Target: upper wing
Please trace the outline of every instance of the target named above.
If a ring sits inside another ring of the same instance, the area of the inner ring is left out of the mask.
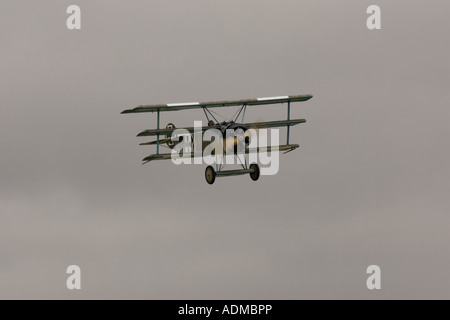
[[[293,119],[291,120],[286,120],[263,122],[247,123],[241,125],[251,128],[261,129],[264,128],[273,128],[278,127],[293,126],[307,121],[304,119]],[[181,129],[186,130],[191,133],[193,133],[195,129],[194,127],[189,127],[187,128],[181,128],[159,129],[151,129],[140,132],[137,136],[147,136],[166,135],[168,136],[172,134],[174,130]],[[202,127],[202,131],[205,131],[209,129],[220,129],[220,125],[210,126]]]
[[[164,111],[176,111],[188,109],[209,108],[226,107],[248,105],[246,106],[260,105],[275,104],[280,103],[295,102],[306,101],[312,98],[313,96],[309,94],[304,95],[284,96],[276,97],[272,97],[253,99],[237,100],[227,101],[205,102],[176,103],[172,104],[148,105],[142,105],[137,107],[133,109],[128,109],[121,112],[122,114],[135,113],[149,112]]]

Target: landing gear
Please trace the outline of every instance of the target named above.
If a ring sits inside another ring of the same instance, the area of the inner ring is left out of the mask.
[[[205,171],[205,178],[208,184],[213,184],[215,182],[216,174],[216,173],[213,167],[212,166],[208,166]]]
[[[220,170],[216,172],[212,166],[208,166],[205,171],[205,178],[208,184],[212,185],[215,181],[216,177],[234,176],[239,175],[249,174],[251,178],[253,181],[257,181],[259,179],[260,175],[260,169],[258,164],[254,163],[253,162],[248,169],[234,170]]]
[[[250,172],[250,176],[253,181],[257,181],[259,179],[260,175],[260,169],[258,164],[254,163],[250,165],[250,169],[254,171],[251,174]]]

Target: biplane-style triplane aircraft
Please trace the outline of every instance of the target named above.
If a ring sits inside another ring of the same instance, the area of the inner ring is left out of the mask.
[[[141,145],[156,145],[156,154],[152,154],[142,160],[144,164],[154,160],[167,160],[172,158],[172,153],[160,153],[160,147],[165,145],[169,148],[173,149],[181,140],[172,139],[172,133],[177,129],[171,122],[164,128],[160,128],[160,112],[198,109],[202,109],[205,116],[208,122],[208,126],[202,128],[202,133],[209,129],[216,129],[220,130],[225,141],[227,129],[241,129],[244,131],[245,143],[245,154],[264,152],[271,152],[271,149],[286,153],[299,148],[299,144],[290,144],[290,127],[307,121],[304,119],[290,119],[290,112],[291,103],[306,101],[312,98],[312,95],[302,95],[271,97],[255,99],[251,99],[227,101],[205,102],[180,103],[151,105],[142,105],[133,109],[123,110],[122,114],[153,112],[157,112],[157,128],[143,131],[137,135],[138,137],[149,136],[156,136],[156,140],[149,142],[139,144]],[[276,128],[279,127],[287,127],[286,144],[272,147],[270,145],[263,149],[258,147],[254,148],[250,148],[247,131],[251,129]],[[274,121],[264,122],[244,123],[245,116],[247,107],[252,106],[271,105],[273,104],[287,104],[287,119]],[[216,177],[231,176],[238,175],[249,174],[252,180],[257,181],[260,175],[260,169],[257,163],[247,164],[247,160],[239,161],[243,169],[235,170],[222,170],[224,165],[219,162],[215,164],[216,170],[212,166],[208,166],[205,171],[205,176],[206,180],[209,184],[213,184]],[[219,115],[210,108],[239,107],[232,119],[229,121],[218,121],[214,114]],[[193,127],[182,128],[193,135],[195,128]],[[187,157],[194,158],[203,155],[192,152]],[[203,149],[206,147],[203,141]],[[236,140],[232,140],[237,144]]]

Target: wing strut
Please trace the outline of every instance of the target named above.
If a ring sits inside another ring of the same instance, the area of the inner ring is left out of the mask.
[[[244,120],[247,106],[245,103],[244,108],[241,122],[244,123]]]
[[[160,111],[158,108],[157,115],[157,129],[159,132],[160,126]],[[159,133],[158,131],[157,138],[157,153],[159,156],[159,148],[160,144]]]
[[[244,107],[243,105],[239,110],[239,111],[234,119],[234,122],[236,122],[240,115]]]
[[[290,131],[290,125],[288,125],[287,128],[287,137],[286,144],[289,145]],[[289,122],[290,118],[290,101],[288,101],[287,114],[287,119]]]
[[[216,121],[217,125],[220,125],[220,122],[218,121],[207,107],[203,107],[203,109],[205,113],[206,116],[206,114],[205,109],[211,117]],[[208,121],[209,121],[208,115],[207,117]]]

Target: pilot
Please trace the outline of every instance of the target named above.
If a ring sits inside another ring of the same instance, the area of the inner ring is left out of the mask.
[[[208,122],[208,126],[211,127],[215,125],[214,121],[213,120],[209,120]]]

